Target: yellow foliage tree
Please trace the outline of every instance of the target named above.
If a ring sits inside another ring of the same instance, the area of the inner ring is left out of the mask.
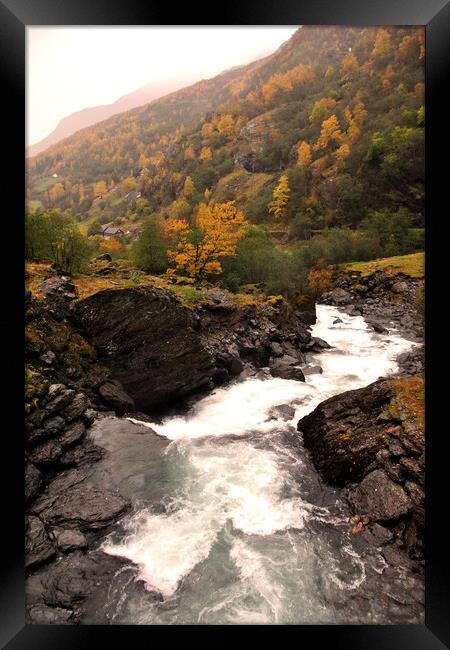
[[[167,251],[167,255],[170,263],[174,264],[176,269],[185,272],[199,282],[208,275],[221,273],[222,268],[219,260],[236,254],[236,247],[237,243],[244,233],[247,225],[243,212],[237,209],[234,200],[223,204],[218,203],[200,204],[192,229],[185,220],[169,220],[166,225],[166,235],[177,240],[176,249]]]
[[[185,150],[184,155],[185,160],[194,160],[195,158],[195,151],[193,147],[192,146],[188,146]]]
[[[343,137],[340,128],[339,122],[335,114],[330,117],[322,122],[321,131],[319,138],[314,147],[317,150],[323,149],[327,148],[331,141],[339,145],[343,142]]]
[[[105,180],[101,180],[94,184],[94,185],[93,189],[95,198],[99,198],[103,196],[107,193],[107,186]]]
[[[297,149],[298,159],[298,165],[301,167],[306,168],[310,165],[312,158],[310,145],[306,141],[302,141]]]
[[[390,33],[385,29],[382,28],[377,31],[372,54],[375,56],[383,56],[389,53],[392,47],[392,43]]]
[[[56,202],[64,196],[65,190],[64,192],[64,187],[62,183],[57,183],[49,189],[49,197],[51,202]]]
[[[204,163],[209,162],[212,158],[212,153],[210,148],[208,147],[202,147],[201,151],[200,152],[200,160]]]
[[[334,152],[334,156],[335,156],[337,161],[340,162],[344,161],[350,154],[350,148],[348,144],[344,143]]]
[[[291,190],[290,191],[287,175],[282,175],[279,180],[279,182],[273,192],[273,199],[268,207],[269,213],[274,214],[276,219],[282,219],[286,212],[286,207],[288,203]]]
[[[196,190],[193,182],[191,177],[187,176],[184,183],[183,192],[184,197],[189,198],[191,198],[194,194]]]
[[[234,129],[234,121],[231,115],[226,114],[218,121],[217,128],[220,133],[228,136],[232,134]]]
[[[214,129],[214,125],[208,122],[205,122],[202,127],[201,132],[203,138],[210,136],[213,133]]]
[[[350,52],[341,60],[341,70],[343,74],[348,74],[353,72],[357,70],[358,66],[358,61],[354,54]]]

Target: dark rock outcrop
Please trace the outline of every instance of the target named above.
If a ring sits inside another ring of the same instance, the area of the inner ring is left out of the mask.
[[[424,334],[423,313],[420,313],[420,293],[423,289],[423,280],[413,278],[402,273],[394,273],[378,270],[365,276],[360,271],[340,271],[335,274],[334,283],[334,288],[321,296],[319,302],[337,306],[351,315],[362,315],[374,330],[382,334],[394,328],[411,338],[422,338]]]
[[[49,537],[44,524],[38,516],[28,516],[26,519],[25,557],[25,565],[27,569],[35,565],[42,564],[55,556],[56,552],[54,543]]]
[[[328,484],[347,488],[349,501],[355,514],[366,519],[366,523],[388,524],[399,543],[413,558],[421,558],[422,554],[424,523],[424,433],[423,418],[424,400],[422,375],[412,377],[379,380],[364,388],[346,392],[324,401],[311,413],[298,421],[298,430],[302,433],[305,447],[309,450],[314,464]],[[362,522],[360,530],[366,525]]]
[[[75,318],[87,333],[102,359],[111,370],[114,378],[134,400],[137,409],[146,411],[182,397],[211,383],[214,365],[211,357],[202,345],[198,332],[194,329],[194,320],[191,310],[183,306],[171,292],[151,287],[139,287],[127,289],[101,291],[77,303],[73,311]]]
[[[124,390],[121,384],[116,380],[109,380],[101,385],[98,390],[99,393],[103,401],[117,412],[121,414],[128,411],[134,411],[135,407],[134,401]]]
[[[295,358],[288,355],[283,356],[283,357],[272,360],[270,364],[270,372],[272,376],[292,380],[305,381],[304,373],[298,365],[298,360]]]

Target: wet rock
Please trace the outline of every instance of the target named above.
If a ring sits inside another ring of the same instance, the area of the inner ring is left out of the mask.
[[[349,499],[355,511],[362,514],[366,514],[372,521],[388,521],[397,519],[402,516],[407,514],[411,508],[411,502],[401,486],[391,481],[383,470],[375,470],[366,476],[357,488],[349,494]]]
[[[83,549],[88,547],[86,536],[78,530],[74,529],[63,529],[54,531],[55,536],[57,545],[60,550],[64,552],[72,551],[78,549]]]
[[[27,569],[43,563],[54,557],[56,552],[54,544],[50,539],[43,523],[37,516],[28,516],[26,519],[25,556],[25,565]]]
[[[333,320],[333,324],[340,324],[344,322],[339,318],[337,318]]]
[[[304,375],[306,376],[316,374],[322,374],[323,370],[321,366],[317,365],[305,365],[307,366],[302,366],[302,370]]]
[[[274,359],[270,362],[270,372],[273,377],[278,377],[292,380],[305,381],[305,377],[302,371],[298,366],[298,361],[296,358],[286,355],[280,358]]]
[[[58,625],[72,623],[73,610],[55,607],[50,607],[44,604],[39,604],[31,607],[27,610],[26,622],[30,624],[45,625]]]
[[[131,564],[127,560],[98,551],[93,551],[86,554],[80,551],[76,551],[64,557],[57,563],[53,563],[29,576],[26,582],[26,594],[27,602],[32,607],[44,604],[48,606],[73,610],[78,616],[85,600],[98,591],[106,591],[111,583],[113,576],[122,568]]]
[[[109,406],[115,409],[119,413],[121,413],[134,410],[134,402],[130,396],[125,392],[122,386],[118,381],[110,380],[101,385],[98,391],[103,401]]]
[[[119,381],[124,390],[134,401],[137,409],[146,411],[187,395],[210,384],[214,365],[212,357],[202,346],[199,334],[194,328],[194,318],[191,310],[183,306],[171,292],[153,287],[137,287],[133,288],[101,291],[76,303],[73,315],[89,336],[103,362],[109,367],[115,380]],[[121,398],[118,407],[133,411],[129,403],[124,407]],[[116,391],[108,390],[108,397],[115,401]]]
[[[95,530],[103,528],[109,525],[130,508],[130,502],[121,496],[105,489],[90,487],[76,486],[69,491],[61,494],[55,498],[51,505],[41,512],[40,517],[47,524],[53,526],[62,526],[66,524],[74,525],[83,530]]]
[[[44,403],[45,412],[49,415],[55,415],[61,411],[73,401],[76,393],[74,389],[68,389],[62,384],[55,384],[49,387],[46,399]]]
[[[25,466],[25,501],[27,502],[31,500],[35,497],[39,490],[42,480],[42,474],[31,462],[27,462]]]
[[[62,446],[56,441],[47,441],[37,446],[31,451],[29,453],[29,457],[32,462],[39,467],[47,467],[56,463],[62,454]]]
[[[272,342],[271,345],[271,352],[274,357],[282,357],[285,353],[285,352],[282,346],[277,342]]]
[[[381,323],[373,319],[370,319],[366,318],[366,322],[372,327],[375,332],[384,334],[385,333],[389,333],[388,329],[384,327]]]
[[[294,417],[295,413],[295,409],[291,406],[287,404],[281,404],[283,405],[278,405],[269,410],[268,416],[268,420],[281,419],[285,421],[289,421]]]
[[[338,287],[329,292],[329,297],[333,304],[340,305],[345,305],[349,304],[353,302],[353,298],[349,292],[343,289]]]
[[[63,430],[65,423],[64,419],[59,416],[54,416],[44,421],[42,426],[45,431],[47,436],[50,437],[55,436]]]
[[[81,440],[84,436],[86,432],[86,428],[82,421],[76,421],[71,424],[65,429],[63,434],[59,436],[58,440],[62,447],[66,447],[71,445]]]
[[[305,346],[308,350],[320,352],[324,349],[330,349],[331,347],[328,343],[319,337],[311,337],[311,338],[310,342]]]
[[[88,405],[88,400],[87,396],[83,393],[77,393],[74,398],[68,406],[64,408],[61,414],[67,422],[71,422],[82,415],[86,409]]]
[[[104,448],[98,446],[88,440],[81,444],[70,447],[68,450],[64,451],[59,460],[59,464],[65,467],[70,466],[81,466],[99,461],[103,456],[105,452]]]

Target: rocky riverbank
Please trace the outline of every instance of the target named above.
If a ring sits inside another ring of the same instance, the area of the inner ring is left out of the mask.
[[[327,343],[311,338],[308,325],[314,318],[313,304],[307,311],[292,310],[282,300],[242,306],[233,303],[225,292],[210,291],[210,299],[193,309],[183,305],[172,292],[154,287],[105,290],[79,301],[75,285],[67,278],[52,274],[38,288],[37,295],[26,295],[27,374],[26,385],[26,519],[27,621],[33,623],[77,623],[86,616],[86,603],[101,598],[113,576],[118,573],[135,575],[134,564],[98,551],[100,541],[120,517],[130,510],[131,503],[117,492],[88,484],[93,465],[107,452],[89,439],[88,430],[96,418],[113,413],[157,412],[184,399],[222,384],[239,375],[254,374],[267,365],[273,375],[304,380],[300,366],[305,364],[305,351],[322,349]]]
[[[333,284],[333,289],[320,296],[319,302],[336,306],[350,315],[361,315],[374,330],[380,333],[386,333],[394,329],[400,332],[404,337],[419,343],[423,343],[424,331],[424,279],[410,277],[404,273],[394,273],[378,270],[365,275],[358,271],[343,271],[336,274]],[[424,350],[422,345],[409,352],[404,354],[398,360],[401,375],[408,375],[424,371]]]
[[[424,486],[425,474],[424,401],[423,375],[379,380],[364,388],[343,393],[324,401],[311,413],[298,422],[298,429],[317,469],[327,484],[344,488],[353,515],[350,522],[353,534],[361,538],[363,544],[375,544],[381,547],[381,553],[389,569],[396,572],[400,583],[408,576],[417,576],[416,584],[417,598],[420,603],[421,589],[417,589],[423,579],[424,563],[423,544],[425,520]]]

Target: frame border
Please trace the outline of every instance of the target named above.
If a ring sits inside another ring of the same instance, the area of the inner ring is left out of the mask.
[[[282,0],[272,4],[267,0],[251,6],[251,0],[241,0],[239,7],[223,7],[221,24],[240,25],[320,24],[325,25],[426,25],[426,259],[426,411],[427,415],[426,530],[426,625],[363,625],[357,626],[323,625],[297,626],[301,638],[328,643],[338,649],[391,650],[404,649],[439,650],[450,646],[450,580],[448,540],[444,533],[445,521],[444,499],[447,490],[448,457],[445,453],[446,433],[439,425],[439,415],[443,415],[447,391],[432,368],[442,364],[442,342],[446,341],[445,323],[436,305],[443,297],[437,290],[437,280],[443,270],[439,265],[448,253],[445,216],[441,214],[448,166],[439,162],[448,160],[450,101],[445,99],[450,77],[450,2],[445,0],[378,0],[363,5],[359,0],[319,0],[316,4],[291,0]],[[14,425],[3,429],[9,443],[3,469],[6,516],[8,531],[2,540],[6,546],[3,556],[6,560],[2,575],[0,643],[10,650],[34,648],[50,650],[93,647],[104,640],[129,643],[131,634],[134,641],[148,639],[149,626],[25,626],[24,564],[23,469],[24,439],[16,433],[22,430],[23,384],[23,344],[24,318],[22,305],[24,270],[22,261],[16,252],[8,263],[6,283],[8,307],[0,321],[12,362],[7,365],[8,379],[7,405]],[[137,0],[77,0],[0,0],[0,58],[2,65],[5,133],[11,142],[4,149],[8,156],[5,181],[7,209],[4,216],[11,215],[11,232],[23,248],[23,222],[18,217],[24,210],[25,134],[25,27],[34,25],[167,25],[173,18],[173,7],[153,1],[144,5]],[[192,626],[196,630],[215,643],[228,639],[235,626]],[[184,5],[175,14],[187,24],[201,24],[205,16],[193,6]],[[255,626],[239,626],[239,634],[254,640]],[[287,626],[260,626],[276,628],[276,636]],[[17,250],[11,243],[10,250]]]

